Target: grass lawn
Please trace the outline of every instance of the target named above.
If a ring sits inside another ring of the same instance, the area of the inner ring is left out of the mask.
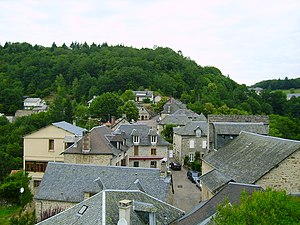
[[[9,218],[11,218],[13,216],[18,215],[20,208],[20,206],[0,206],[0,224],[3,225],[9,224],[8,221],[9,223]]]

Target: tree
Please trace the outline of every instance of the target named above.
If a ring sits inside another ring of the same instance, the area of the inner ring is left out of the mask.
[[[32,201],[32,195],[29,188],[29,182],[31,178],[27,175],[29,174],[22,171],[20,171],[12,175],[8,175],[1,184],[0,187],[0,197],[7,200],[9,203],[24,206],[28,203]],[[23,188],[22,190],[21,192],[21,188]]]
[[[167,124],[164,129],[163,129],[161,133],[162,135],[165,139],[166,140],[171,143],[173,143],[173,127],[176,127],[176,125],[172,124]]]
[[[105,118],[106,121],[110,119],[111,116],[120,116],[120,114],[118,110],[119,107],[123,105],[123,101],[121,99],[117,94],[108,92],[99,96],[94,99],[90,106],[90,112],[93,117],[104,118]]]
[[[130,100],[135,100],[135,96],[132,90],[127,90],[121,95],[121,99],[125,102],[129,101]]]
[[[124,105],[119,108],[119,112],[120,110],[122,114],[125,114],[128,121],[137,121],[139,117],[139,111],[138,109],[133,101],[127,101]]]
[[[268,189],[264,192],[259,192],[261,191],[254,192],[250,195],[244,191],[241,196],[241,201],[240,205],[232,205],[225,201],[223,204],[218,207],[216,216],[213,220],[213,224],[227,225],[256,225],[261,224],[265,225],[272,224],[284,225],[289,224],[299,224],[300,212],[300,207],[299,200],[295,198],[289,196],[283,191],[276,191]]]

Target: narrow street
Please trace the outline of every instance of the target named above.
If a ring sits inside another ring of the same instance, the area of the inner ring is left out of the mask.
[[[199,202],[201,199],[201,192],[198,187],[187,178],[187,171],[186,169],[182,167],[183,168],[179,171],[172,171],[173,180],[174,184],[174,206],[185,211],[187,213],[195,206],[199,204]]]

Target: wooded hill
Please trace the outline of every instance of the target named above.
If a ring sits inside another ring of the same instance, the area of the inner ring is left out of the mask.
[[[63,45],[58,47],[54,43],[51,47],[33,46],[27,43],[6,43],[0,47],[0,113],[13,115],[17,109],[22,109],[24,96],[42,98],[47,100],[50,105],[49,112],[18,118],[14,123],[9,123],[5,117],[0,117],[0,181],[13,169],[22,169],[22,137],[27,134],[51,123],[63,120],[71,122],[75,119],[78,126],[89,128],[87,122],[89,115],[94,116],[109,114],[110,116],[117,115],[119,109],[125,110],[130,108],[127,103],[126,90],[142,90],[147,89],[168,97],[172,96],[179,99],[195,112],[207,114],[265,114],[270,115],[270,135],[280,137],[300,140],[300,98],[293,98],[287,102],[285,94],[279,91],[265,90],[259,96],[253,91],[249,91],[245,85],[239,85],[228,77],[222,75],[220,70],[211,66],[202,67],[189,58],[169,48],[157,47],[153,49],[144,48],[140,49],[122,46],[110,46],[105,43],[100,45],[92,44],[92,45],[73,43],[69,46]],[[100,101],[94,101],[103,104],[88,108],[87,103],[94,96],[99,96]],[[98,109],[105,110],[105,106],[110,106],[107,113]],[[159,110],[162,104],[154,106]]]
[[[285,79],[277,79],[267,80],[256,83],[253,87],[260,87],[264,89],[277,90],[283,90],[296,89],[300,89],[300,78],[290,79],[287,78],[289,77],[285,77]]]

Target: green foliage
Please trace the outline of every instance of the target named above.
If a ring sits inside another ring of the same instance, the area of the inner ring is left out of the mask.
[[[260,87],[264,89],[277,90],[294,89],[300,88],[300,78],[292,79],[288,79],[286,76],[285,79],[281,80],[283,79],[271,80],[267,80],[259,82],[254,85],[256,87]]]
[[[135,96],[132,90],[127,90],[121,95],[121,99],[125,102],[130,101],[128,100],[133,100],[133,101],[135,100]]]
[[[118,109],[121,106],[123,106],[123,102],[119,96],[117,94],[113,93],[107,92],[95,98],[93,102],[91,103],[90,108],[90,112],[93,117],[95,117],[100,118],[104,120],[104,122],[109,120],[111,116],[120,116]]]
[[[7,202],[11,204],[15,204],[19,205],[23,207],[24,206],[28,203],[32,201],[32,197],[33,197],[29,188],[30,177],[28,177],[28,173],[22,172],[24,171],[20,171],[12,175],[7,176],[4,180],[0,185],[0,196],[1,198],[6,200]],[[24,188],[24,192],[20,193],[20,188]]]
[[[34,210],[33,212],[28,212],[22,213],[22,211],[21,210],[18,216],[15,216],[9,219],[8,222],[9,225],[31,225],[35,224],[35,214]]]
[[[173,143],[173,127],[176,127],[176,125],[172,124],[167,124],[162,131],[161,134],[164,138],[166,140],[170,143]]]
[[[14,205],[7,205],[5,206],[0,206],[0,224],[3,225],[8,225],[12,224],[10,221],[13,218],[18,217],[19,214],[22,209],[20,206]],[[19,223],[14,223],[14,224],[18,224]],[[35,223],[30,223],[33,224]]]
[[[184,165],[185,165],[189,166],[190,160],[189,162],[189,157],[190,156],[186,155],[184,157]]]
[[[130,100],[131,101],[127,101],[123,106],[119,107],[119,112],[120,110],[122,114],[125,114],[128,121],[137,121],[139,117],[139,111],[134,102]]]
[[[270,126],[269,135],[277,137],[292,139],[300,140],[300,124],[299,120],[295,120],[295,119],[283,116],[273,114],[269,116],[270,122]]]
[[[264,192],[253,192],[251,196],[246,193],[242,193],[241,198],[241,205],[231,205],[226,202],[219,206],[218,208],[216,217],[213,220],[214,224],[231,225],[241,225],[245,224],[258,225],[280,224],[284,225],[293,224],[299,224],[300,212],[300,205],[298,200],[297,202],[294,198],[287,196],[286,192],[280,191],[275,191],[268,189]]]

